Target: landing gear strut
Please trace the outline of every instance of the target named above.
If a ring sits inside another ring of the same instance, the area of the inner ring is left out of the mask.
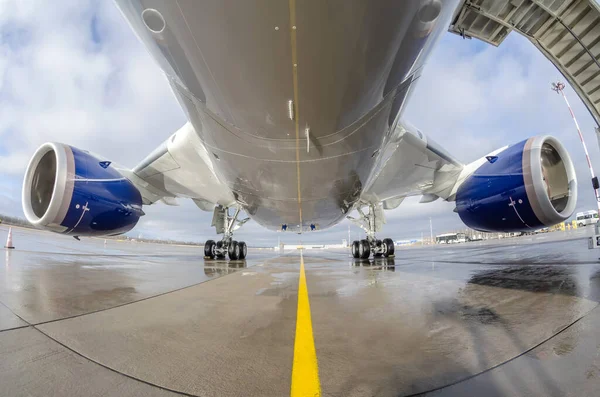
[[[369,211],[366,215],[360,205],[357,209],[360,215],[359,219],[348,217],[349,220],[363,229],[367,235],[366,239],[352,242],[351,251],[353,257],[359,259],[368,259],[372,253],[374,257],[386,257],[394,256],[395,248],[393,240],[389,238],[381,240],[376,239],[375,233],[380,231],[381,227],[384,222],[383,211],[381,207],[368,203]]]
[[[241,209],[237,206],[233,215],[229,215],[229,207],[217,206],[214,211],[212,226],[216,226],[217,234],[223,234],[222,240],[216,242],[213,240],[206,240],[204,248],[204,257],[212,259],[224,259],[226,255],[232,260],[242,260],[246,258],[247,252],[247,246],[245,242],[233,240],[233,231],[238,229],[249,220],[249,218],[239,221],[237,219]]]

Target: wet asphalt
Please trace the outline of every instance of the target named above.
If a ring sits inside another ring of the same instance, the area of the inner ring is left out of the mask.
[[[243,396],[289,396],[293,361],[300,259],[297,251],[250,250],[247,261],[205,261],[199,248],[83,239],[79,243],[71,238],[22,229],[13,229],[15,251],[0,251],[0,396],[146,395]],[[600,389],[600,251],[587,250],[587,229],[482,243],[398,249],[395,259],[356,261],[344,251],[303,251],[322,396],[396,396],[419,395],[444,396],[590,396]],[[6,227],[0,227],[0,240],[6,237]]]

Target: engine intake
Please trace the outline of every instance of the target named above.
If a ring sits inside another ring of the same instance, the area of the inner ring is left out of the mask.
[[[575,209],[577,198],[577,182],[574,168],[567,151],[556,138],[549,136],[539,136],[530,138],[507,148],[484,163],[459,186],[456,197],[457,211],[462,221],[468,226],[477,230],[490,232],[507,231],[528,231],[554,225],[569,218]]]
[[[60,233],[78,236],[97,236],[122,234],[132,229],[143,214],[141,194],[133,184],[113,167],[110,162],[101,160],[87,152],[70,146],[58,143],[46,143],[39,148],[31,159],[25,174],[22,195],[23,208],[26,218],[32,225]]]

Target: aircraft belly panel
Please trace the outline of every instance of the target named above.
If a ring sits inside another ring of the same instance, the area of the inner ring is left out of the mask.
[[[413,81],[418,75],[429,47],[444,32],[456,2],[382,0],[378,1],[313,0],[292,2],[272,0],[177,1],[163,2],[156,0],[117,0],[126,17],[167,75],[177,96],[209,156],[218,179],[233,191],[234,198],[262,225],[276,229],[287,223],[301,224],[302,229],[318,222],[323,228],[337,223],[359,198],[362,190],[372,183],[381,159],[381,149],[389,143]],[[410,161],[400,165],[413,167]]]

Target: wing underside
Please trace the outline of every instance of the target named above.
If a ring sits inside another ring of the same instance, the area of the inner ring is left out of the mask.
[[[126,175],[140,190],[145,204],[151,204],[158,201],[162,201],[169,205],[176,205],[175,197],[191,198],[202,210],[211,211],[215,205],[228,206],[236,201],[230,189],[220,181],[213,167],[209,154],[202,144],[190,123],[187,123],[175,133]]]
[[[373,203],[383,203],[383,209],[392,209],[397,207],[402,201],[404,197],[422,195],[421,202],[430,202],[439,198],[452,199],[452,191],[464,167],[465,166],[449,154],[438,144],[425,136],[422,132],[405,122],[400,122],[396,130],[396,134],[385,147],[378,170],[369,187],[362,195],[363,201]]]

